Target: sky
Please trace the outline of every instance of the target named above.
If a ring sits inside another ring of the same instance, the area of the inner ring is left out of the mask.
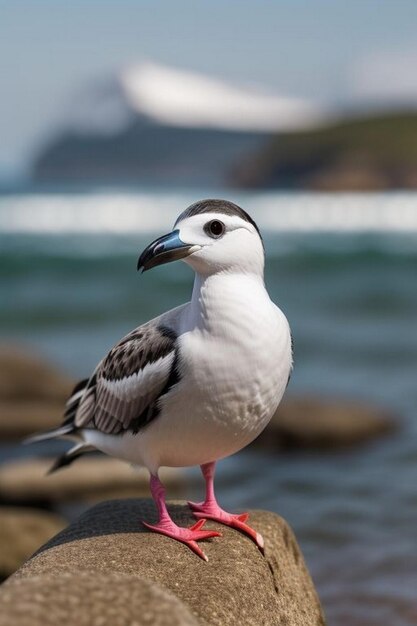
[[[121,68],[142,60],[150,60],[177,67],[190,69],[235,82],[265,87],[287,96],[296,96],[322,103],[342,106],[365,99],[396,100],[407,99],[417,101],[417,0],[64,0],[0,0],[0,173],[18,173],[26,166],[42,141],[56,124],[78,90],[98,79],[116,74]]]

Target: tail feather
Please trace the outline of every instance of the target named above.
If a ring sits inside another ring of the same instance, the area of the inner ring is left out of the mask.
[[[77,429],[74,424],[75,416],[81,400],[90,379],[86,379],[77,383],[67,401],[65,407],[64,420],[61,426],[39,433],[35,433],[24,440],[24,444],[31,444],[46,440],[57,438],[73,438],[77,433]]]
[[[74,428],[72,424],[64,424],[63,426],[53,429],[39,433],[36,433],[24,439],[23,442],[25,444],[31,444],[51,439],[58,438],[64,438],[69,437],[74,434]]]
[[[68,451],[56,459],[53,464],[48,471],[47,475],[51,474],[62,468],[66,467],[74,462],[74,461],[87,452],[94,450],[94,448],[88,444],[81,442],[73,447]]]
[[[68,466],[85,453],[95,449],[93,447],[81,440],[79,428],[75,424],[75,420],[79,406],[88,387],[91,379],[86,379],[79,382],[73,390],[65,406],[64,420],[61,426],[39,433],[33,435],[24,440],[24,444],[30,444],[57,438],[71,439],[76,441],[76,445],[64,454],[57,458],[47,473],[50,474],[61,468]]]

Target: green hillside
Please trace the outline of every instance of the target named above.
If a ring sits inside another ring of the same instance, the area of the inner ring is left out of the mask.
[[[285,134],[274,137],[261,151],[244,160],[234,172],[233,180],[235,184],[251,187],[288,187],[333,190],[354,190],[406,188],[417,188],[417,113],[400,114],[346,119],[337,123],[309,131]]]

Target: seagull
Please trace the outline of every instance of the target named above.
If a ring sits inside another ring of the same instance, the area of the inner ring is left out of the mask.
[[[149,470],[151,491],[159,517],[157,524],[142,523],[149,529],[183,543],[203,559],[208,559],[198,544],[200,540],[220,536],[220,532],[203,529],[206,519],[214,520],[244,533],[263,551],[263,537],[247,524],[248,513],[237,515],[224,511],[218,504],[214,489],[215,462],[237,452],[253,441],[266,426],[275,412],[287,386],[292,369],[292,340],[288,322],[283,312],[271,301],[264,283],[264,248],[259,229],[249,214],[231,201],[209,199],[194,203],[181,213],[170,233],[155,240],[140,255],[137,266],[142,272],[182,258],[196,273],[190,301],[143,324],[119,341],[96,367],[91,377],[80,382],[69,397],[61,427],[31,437],[30,442],[53,438],[70,438],[76,445],[55,461],[51,471],[67,466],[86,452],[95,449]],[[179,527],[172,519],[166,506],[165,489],[157,474],[160,467],[186,467],[200,465],[206,486],[205,501],[189,504],[197,521],[191,528]]]

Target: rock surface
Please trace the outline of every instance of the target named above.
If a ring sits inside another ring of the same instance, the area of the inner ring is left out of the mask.
[[[55,514],[24,508],[0,507],[0,580],[6,578],[25,562],[37,549],[66,525],[65,520]]]
[[[17,626],[59,623],[63,626],[76,623],[109,626],[120,624],[195,624],[207,626],[264,625],[309,626],[325,624],[317,595],[292,531],[283,519],[270,512],[253,511],[250,517],[253,527],[264,535],[265,543],[265,557],[249,539],[236,531],[209,521],[206,526],[221,530],[224,536],[204,542],[204,549],[209,559],[207,564],[183,545],[166,537],[148,532],[138,520],[155,521],[155,509],[150,500],[116,500],[97,505],[54,538],[4,584],[0,590],[1,624],[12,623]],[[170,504],[170,510],[176,522],[185,526],[194,522],[187,506],[181,504]],[[158,609],[154,599],[160,592],[165,594],[160,606],[159,621],[150,621],[148,616]],[[180,606],[185,611],[183,621],[175,621]],[[113,609],[119,605],[122,617],[118,622]],[[30,623],[22,606],[31,607]],[[138,606],[135,595],[142,596]],[[122,601],[117,600],[119,588]],[[85,614],[84,622],[77,619]]]
[[[284,399],[268,426],[252,445],[256,447],[270,449],[287,448],[334,449],[346,447],[368,441],[393,431],[398,427],[394,419],[376,408],[356,403],[337,400],[326,400],[310,397]]]
[[[127,463],[103,456],[89,456],[79,460],[70,467],[47,476],[46,474],[52,463],[53,459],[27,459],[3,463],[0,467],[0,502],[24,504],[96,501],[111,497],[129,497],[149,494],[149,474],[144,470],[134,470]],[[186,486],[185,477],[181,470],[165,468],[161,470],[161,477],[169,493],[177,497],[184,496]]]

